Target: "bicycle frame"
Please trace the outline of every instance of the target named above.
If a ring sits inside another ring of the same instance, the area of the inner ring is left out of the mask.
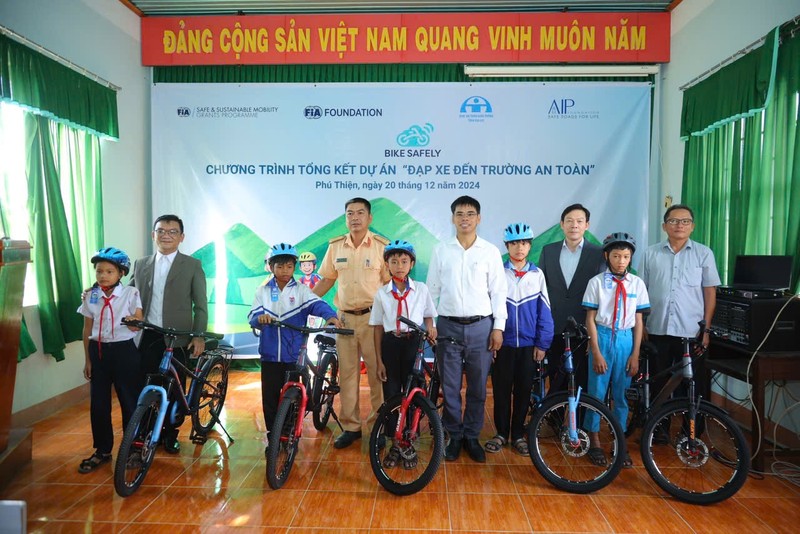
[[[310,369],[314,376],[319,377],[318,365],[312,364],[308,359],[308,340],[311,333],[337,333],[347,335],[353,335],[353,330],[329,327],[315,328],[302,327],[279,321],[274,319],[269,325],[280,328],[288,328],[302,333],[303,337],[295,369],[287,372],[287,380],[281,389],[279,401],[283,399],[287,391],[296,387],[300,392],[300,413],[304,416],[297,418],[293,432],[294,439],[301,437],[303,421],[305,416],[311,408],[308,404],[309,396],[308,390],[311,386],[310,379],[305,371]],[[298,380],[291,380],[293,375],[298,376]],[[306,384],[301,380],[306,377]],[[338,423],[338,419],[334,414],[334,418]],[[253,328],[254,334],[258,331]],[[282,441],[286,438],[281,436]]]
[[[688,386],[687,396],[689,400],[690,427],[691,439],[695,439],[694,428],[694,422],[698,405],[701,399],[696,397],[696,386],[694,380],[693,366],[694,360],[691,349],[692,342],[699,343],[705,328],[705,320],[698,323],[700,328],[697,338],[681,338],[683,349],[681,361],[651,377],[649,373],[649,361],[645,359],[645,367],[644,378],[641,382],[643,386],[643,397],[640,401],[644,407],[645,419],[652,412],[668,401],[674,391],[678,389],[681,383],[686,381]],[[650,384],[669,373],[669,379],[656,395],[652,402],[650,402]]]
[[[192,337],[205,337],[205,334],[188,332],[179,332],[173,329],[166,329],[141,321],[133,321],[126,324],[156,331],[163,334],[167,339],[166,347],[159,366],[159,372],[147,375],[147,383],[138,397],[137,406],[141,406],[150,391],[155,391],[159,397],[159,409],[156,421],[155,430],[151,437],[149,445],[153,446],[158,442],[165,420],[169,415],[169,422],[175,424],[179,416],[177,410],[182,408],[184,416],[192,411],[188,400],[193,394],[200,381],[199,375],[189,369],[179,361],[174,359],[174,345],[180,335],[188,335]],[[191,378],[191,382],[188,393],[184,389],[175,365],[176,364]],[[170,395],[177,386],[175,410],[169,414]],[[202,354],[198,359],[195,371],[199,370],[203,361]],[[163,379],[167,385],[150,383],[157,378]],[[221,334],[218,339],[222,338]]]

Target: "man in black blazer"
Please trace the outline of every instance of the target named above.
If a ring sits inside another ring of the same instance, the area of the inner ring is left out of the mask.
[[[590,211],[580,204],[573,204],[564,209],[561,215],[560,225],[565,236],[563,241],[544,245],[537,265],[544,272],[554,323],[554,340],[548,352],[550,391],[566,390],[566,376],[563,372],[562,359],[564,344],[561,334],[566,324],[567,317],[572,316],[581,324],[585,323],[586,312],[582,305],[582,301],[589,279],[603,271],[606,267],[601,247],[584,240],[584,235],[590,224]],[[573,350],[573,361],[576,372],[576,384],[586,389],[588,377],[587,349],[585,344],[577,350]]]
[[[199,260],[180,253],[178,247],[185,237],[183,221],[175,215],[162,215],[156,219],[152,234],[157,250],[155,254],[135,261],[130,285],[136,286],[140,290],[145,320],[162,327],[201,332],[207,329],[208,317],[205,274]],[[144,331],[139,345],[144,373],[157,373],[165,348],[164,337],[152,331]],[[203,352],[205,345],[203,338],[178,338],[174,356],[185,365],[188,353],[197,356]],[[165,450],[171,453],[179,452],[180,446],[177,440],[178,429],[165,424],[163,439]]]

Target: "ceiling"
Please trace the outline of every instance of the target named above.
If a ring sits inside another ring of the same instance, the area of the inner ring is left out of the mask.
[[[544,0],[119,0],[140,16],[177,16],[251,14],[281,14],[344,13],[433,12],[509,12],[608,11],[631,12],[662,12],[670,10],[682,0],[564,0],[560,1]]]

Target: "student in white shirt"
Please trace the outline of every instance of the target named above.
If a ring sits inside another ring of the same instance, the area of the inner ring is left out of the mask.
[[[107,247],[98,251],[92,258],[97,281],[89,291],[77,311],[84,316],[83,340],[85,356],[84,377],[90,381],[90,416],[94,446],[96,450],[92,456],[82,460],[78,468],[80,473],[88,473],[110,461],[113,444],[113,433],[111,411],[111,386],[115,388],[122,412],[123,431],[135,410],[143,379],[139,352],[133,341],[136,331],[119,323],[124,319],[142,319],[142,307],[139,291],[134,287],[121,285],[119,280],[130,271],[130,261],[126,253],[113,247]]]
[[[643,281],[627,271],[637,244],[629,233],[618,232],[607,236],[602,245],[608,269],[590,279],[583,300],[583,305],[587,310],[586,325],[590,341],[590,360],[588,384],[588,394],[598,399],[605,399],[610,382],[614,414],[626,430],[628,408],[625,392],[638,369],[640,347],[643,333],[643,314],[649,311],[650,305],[647,290]],[[596,413],[587,413],[584,424],[589,433],[590,441],[589,458],[595,465],[606,465],[607,461],[604,450],[600,446],[598,432],[600,423]],[[623,466],[628,467],[632,466],[631,458],[626,456]]]
[[[435,307],[428,288],[424,283],[412,280],[409,274],[415,264],[416,253],[412,244],[402,240],[396,240],[389,243],[384,249],[384,258],[392,278],[388,283],[377,291],[373,302],[369,323],[373,327],[379,379],[383,382],[383,397],[388,400],[401,393],[411,372],[416,356],[419,339],[416,333],[412,333],[406,325],[399,321],[398,317],[405,317],[418,324],[423,324],[431,340],[435,341],[437,335],[433,320],[436,315]],[[384,468],[394,468],[401,460],[400,450],[392,445],[383,461]],[[410,469],[416,465],[416,458],[402,458],[403,466]],[[387,428],[394,428],[391,423]]]

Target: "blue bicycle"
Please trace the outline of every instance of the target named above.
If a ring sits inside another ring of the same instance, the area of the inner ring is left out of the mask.
[[[125,430],[118,453],[114,473],[114,488],[121,497],[130,496],[140,487],[152,463],[165,420],[175,427],[180,426],[187,414],[192,416],[192,442],[204,443],[209,432],[218,424],[230,441],[234,441],[222,425],[219,417],[225,401],[228,383],[228,371],[234,347],[218,344],[224,335],[207,332],[193,332],[164,328],[142,321],[128,321],[122,323],[128,326],[154,331],[166,336],[166,347],[158,372],[147,376],[146,384],[139,397],[137,406]],[[177,338],[182,336],[206,338],[206,349],[199,357],[192,371],[172,357]],[[187,394],[184,390],[176,365],[190,378],[191,384]]]

